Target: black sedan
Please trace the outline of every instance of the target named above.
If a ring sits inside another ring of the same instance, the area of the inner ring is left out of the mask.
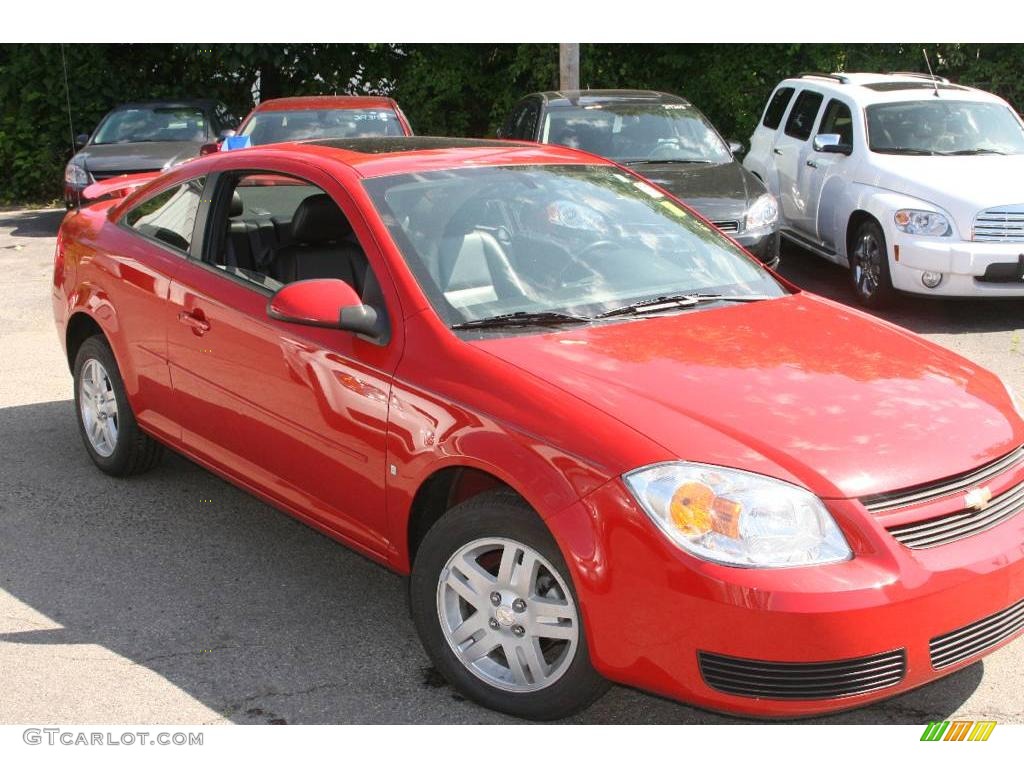
[[[779,264],[778,210],[776,201],[762,182],[742,166],[736,157],[744,150],[738,142],[726,142],[698,109],[682,97],[660,92],[632,90],[583,90],[536,93],[524,97],[514,108],[500,130],[499,137],[563,145],[588,151],[631,167],[655,183],[678,196],[771,267]]]

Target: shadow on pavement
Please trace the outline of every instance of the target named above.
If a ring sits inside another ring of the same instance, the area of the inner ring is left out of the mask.
[[[881,310],[869,310],[871,314],[918,333],[937,333],[960,334],[1010,330],[1024,327],[1024,299],[973,300],[957,299],[933,299],[900,293],[892,307]],[[859,308],[849,283],[848,270],[784,240],[781,265],[779,271],[782,276],[804,289],[850,306]]]
[[[66,212],[63,208],[33,210],[13,212],[0,212],[0,228],[11,227],[10,235],[16,237],[55,237]]]
[[[63,627],[0,634],[0,642],[30,644],[96,644],[153,671],[210,708],[239,723],[508,722],[507,718],[464,701],[431,670],[409,619],[403,580],[173,454],[145,476],[120,481],[101,474],[88,460],[75,427],[70,400],[0,409],[0,488],[0,588]],[[886,703],[815,721],[833,723],[925,723],[951,715],[981,683],[983,665],[976,664],[948,678]],[[619,687],[574,720],[587,723],[717,723],[737,721]]]

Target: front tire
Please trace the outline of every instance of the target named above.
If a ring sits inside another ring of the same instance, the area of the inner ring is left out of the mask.
[[[89,456],[99,469],[110,475],[122,477],[145,472],[157,464],[162,455],[162,446],[139,429],[127,399],[123,382],[112,351],[103,336],[92,336],[83,342],[76,355],[74,367],[75,406],[80,433]]]
[[[895,291],[892,284],[887,246],[884,233],[877,221],[871,219],[863,222],[857,227],[849,257],[851,283],[858,302],[863,306],[869,308],[879,308],[890,304],[895,296]]]
[[[438,670],[461,694],[491,709],[533,720],[551,720],[566,717],[587,707],[607,690],[608,684],[591,666],[578,601],[565,562],[545,525],[528,505],[512,491],[502,490],[480,494],[454,507],[429,530],[416,553],[410,585],[413,620],[426,650]]]

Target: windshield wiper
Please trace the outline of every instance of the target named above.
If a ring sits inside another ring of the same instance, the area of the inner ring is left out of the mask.
[[[449,327],[455,330],[485,328],[508,327],[542,325],[553,325],[583,323],[589,322],[591,318],[554,311],[529,312],[522,311],[460,322]]]
[[[876,153],[890,154],[912,155],[931,156],[941,154],[934,151],[922,149],[893,147],[894,148],[872,148]]]
[[[628,166],[650,164],[712,164],[713,161],[701,159],[639,159],[637,160],[631,160],[623,161],[624,165]]]
[[[774,297],[762,295],[734,295],[702,294],[680,294],[642,300],[598,314],[592,319],[600,319],[629,314],[641,314],[692,307],[702,303],[715,302],[752,302],[766,300]]]
[[[943,152],[939,154],[950,156],[986,155],[1005,155],[1006,153],[991,149],[980,148]]]

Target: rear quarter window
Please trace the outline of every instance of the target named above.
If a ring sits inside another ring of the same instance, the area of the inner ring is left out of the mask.
[[[762,121],[762,125],[767,128],[774,130],[778,128],[793,95],[795,88],[788,87],[782,87],[777,89],[768,104]]]

